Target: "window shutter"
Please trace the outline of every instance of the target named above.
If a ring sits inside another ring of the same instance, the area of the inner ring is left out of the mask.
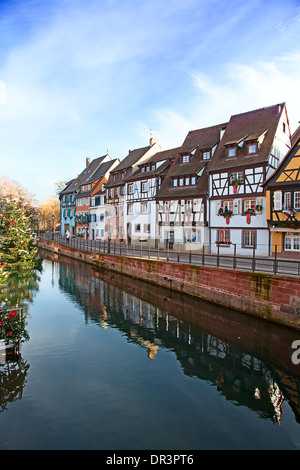
[[[276,191],[274,194],[274,210],[281,211],[282,209],[282,192],[280,191]]]
[[[241,199],[234,199],[233,202],[233,214],[236,215],[240,214],[241,212]]]
[[[221,205],[221,201],[216,201],[215,204],[215,212],[217,216],[218,214],[219,209],[220,211]]]

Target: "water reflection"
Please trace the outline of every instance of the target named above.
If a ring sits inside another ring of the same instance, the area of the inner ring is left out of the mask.
[[[34,294],[38,291],[38,287],[39,273],[35,271],[21,271],[11,273],[0,291],[0,411],[6,410],[9,403],[13,402],[22,398],[27,376],[29,365],[22,357],[21,352],[21,347],[22,343],[29,340],[26,317],[28,312],[30,302],[32,302]]]
[[[116,328],[131,342],[138,344],[146,350],[149,359],[155,360],[161,347],[173,351],[181,365],[183,373],[192,378],[204,380],[217,389],[219,393],[236,406],[246,406],[262,417],[279,424],[282,418],[282,405],[284,400],[289,404],[296,421],[300,422],[299,366],[295,366],[291,360],[291,345],[295,338],[295,331],[275,325],[170,291],[107,271],[98,272],[82,263],[76,263],[63,257],[63,262],[59,264],[59,286],[73,301],[80,305],[85,317],[85,323],[94,322],[104,329]]]

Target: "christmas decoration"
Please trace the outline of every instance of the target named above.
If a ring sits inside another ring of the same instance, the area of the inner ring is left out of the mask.
[[[40,263],[37,257],[38,250],[34,234],[31,227],[31,216],[27,214],[26,204],[19,198],[10,196],[5,198],[3,206],[1,220],[1,229],[2,233],[0,245],[0,257],[5,266],[8,271],[12,270],[29,269],[36,268]]]
[[[223,216],[225,218],[226,222],[226,224],[229,224],[231,216],[232,216],[232,211],[226,208],[224,209],[221,207],[218,212],[219,217],[220,216]]]

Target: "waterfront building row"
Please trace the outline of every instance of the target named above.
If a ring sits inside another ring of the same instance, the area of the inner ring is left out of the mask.
[[[87,163],[86,167],[80,175],[69,183],[60,195],[61,205],[61,222],[62,234],[69,230],[73,236],[79,235],[91,239],[122,241],[129,243],[147,241],[163,248],[182,250],[186,249],[214,251],[221,247],[229,253],[234,249],[239,253],[251,254],[254,248],[260,255],[269,255],[276,249],[278,253],[300,252],[300,233],[296,222],[289,232],[283,230],[291,227],[280,225],[281,236],[275,235],[273,206],[279,207],[279,192],[272,186],[293,184],[290,196],[289,207],[294,210],[293,217],[297,221],[300,208],[300,189],[297,170],[298,158],[293,163],[296,169],[288,169],[285,181],[277,174],[283,170],[282,162],[297,153],[299,128],[292,136],[285,102],[272,106],[231,116],[228,122],[188,132],[182,146],[163,150],[156,139],[151,138],[148,147],[131,150],[122,161],[106,155]],[[283,223],[289,196],[283,194],[281,189],[282,198],[281,215]]]

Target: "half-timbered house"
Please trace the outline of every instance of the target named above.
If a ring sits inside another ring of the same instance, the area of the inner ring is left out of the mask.
[[[107,155],[102,158],[100,165],[93,161],[87,168],[87,172],[89,176],[87,180],[80,184],[80,188],[75,198],[76,204],[76,212],[75,216],[76,228],[76,234],[82,236],[87,239],[89,239],[95,234],[89,231],[89,224],[91,220],[90,208],[93,196],[102,189],[102,185],[107,182],[111,170],[119,163],[119,159],[112,160],[110,156]],[[93,162],[95,169],[89,167],[93,166]]]
[[[225,247],[228,252],[235,246],[237,253],[250,254],[255,249],[258,254],[267,255],[269,250],[269,233],[266,215],[266,201],[262,184],[275,170],[291,145],[291,137],[287,112],[285,103],[232,116],[227,124],[213,160],[208,170],[210,179],[209,190],[210,235],[211,252],[219,246]]]
[[[270,254],[275,255],[275,253],[280,257],[296,257],[300,258],[300,136],[294,144],[272,176],[267,180],[264,186],[266,190],[267,218],[269,224],[272,244],[271,245]]]
[[[126,237],[128,244],[136,240],[150,242],[154,244],[157,239],[157,221],[156,196],[172,163],[180,148],[175,148],[156,153],[147,160],[138,165],[136,169],[125,181],[125,190],[124,221],[124,226],[126,230]]]
[[[126,241],[124,218],[125,192],[125,181],[138,167],[138,165],[143,163],[156,153],[162,149],[156,139],[150,138],[149,146],[137,149],[130,150],[128,154],[111,173],[108,181],[105,186],[106,190],[106,211],[107,233],[107,240],[116,241]]]
[[[107,155],[105,155],[92,160],[91,163],[89,156],[86,160],[86,166],[82,172],[69,182],[64,189],[60,192],[59,196],[60,202],[61,224],[61,234],[64,235],[68,230],[73,237],[76,233],[76,218],[75,220],[76,210],[76,196],[79,192],[82,184],[90,178],[101,164],[103,162],[112,158]],[[88,212],[88,207],[87,205],[85,212]],[[78,206],[77,210],[79,210]]]
[[[225,125],[221,124],[211,127],[190,131],[179,150],[169,171],[156,197],[158,208],[157,218],[158,228],[158,234],[161,246],[180,249],[202,249],[203,245],[208,245],[208,217],[207,206],[208,184],[208,169],[213,159]]]

